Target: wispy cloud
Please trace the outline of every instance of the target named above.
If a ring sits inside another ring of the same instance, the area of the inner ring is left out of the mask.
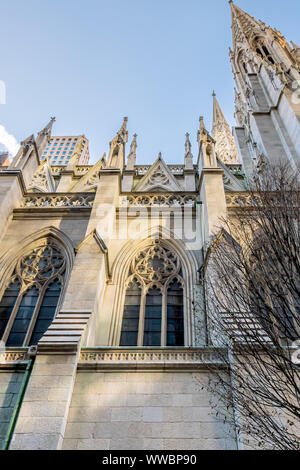
[[[20,146],[16,139],[13,135],[9,134],[3,125],[0,125],[0,145],[2,144],[7,150],[11,156],[15,156],[15,155],[19,149]]]

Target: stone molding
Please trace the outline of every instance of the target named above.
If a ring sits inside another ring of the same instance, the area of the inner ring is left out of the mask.
[[[224,368],[225,364],[220,357],[222,350],[214,348],[83,348],[80,353],[78,368],[81,370],[97,370],[118,369],[122,370],[126,369],[131,370],[197,370],[201,369],[206,370],[210,368]]]
[[[0,369],[13,369],[26,368],[27,363],[29,358],[28,349],[27,347],[21,347],[19,348],[0,348]]]

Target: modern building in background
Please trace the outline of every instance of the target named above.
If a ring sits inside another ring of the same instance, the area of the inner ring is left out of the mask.
[[[79,163],[81,165],[85,165],[89,164],[90,157],[89,148],[89,140],[83,135],[78,136],[53,136],[50,140],[43,153],[41,157],[42,161],[48,158],[51,165],[67,165],[70,160],[76,151],[78,151],[80,156]]]
[[[166,164],[161,153],[148,165],[138,165],[137,135],[133,135],[131,145],[128,149],[127,117],[108,146],[108,154],[93,165],[87,166],[88,143],[85,137],[52,137],[53,120],[40,132],[25,139],[8,169],[0,173],[0,444],[9,449],[120,449],[124,450],[245,449],[248,441],[243,434],[237,432],[235,402],[225,411],[231,419],[221,419],[224,405],[203,387],[211,377],[211,370],[224,367],[218,360],[212,326],[207,320],[202,269],[210,263],[211,245],[222,240],[221,220],[234,221],[238,210],[248,218],[252,200],[246,180],[265,162],[288,162],[293,169],[300,168],[300,105],[295,86],[300,81],[300,46],[292,45],[276,30],[255,19],[231,2],[233,46],[230,56],[236,83],[236,127],[231,132],[215,94],[212,101],[213,123],[211,136],[201,117],[194,130],[199,138],[195,157],[188,134],[182,140],[182,164]],[[187,224],[186,230],[177,230],[177,222]],[[13,416],[18,416],[15,427]]]

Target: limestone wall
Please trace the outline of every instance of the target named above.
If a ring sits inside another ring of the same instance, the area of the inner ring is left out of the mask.
[[[204,372],[90,372],[77,372],[77,375],[62,449],[102,449],[137,450],[141,449],[152,450],[176,449],[180,450],[193,449],[236,449],[235,433],[229,426],[216,418],[212,411],[208,394],[200,388],[209,376]]]
[[[23,377],[23,372],[17,373],[16,372],[0,371],[0,449],[2,449],[6,433],[8,429],[10,421],[11,420],[14,408],[21,385]]]

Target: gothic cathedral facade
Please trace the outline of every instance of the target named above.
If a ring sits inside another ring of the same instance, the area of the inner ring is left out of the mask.
[[[198,156],[194,159],[188,133],[186,137],[183,165],[167,165],[160,153],[152,165],[136,165],[137,139],[135,135],[127,152],[127,117],[110,144],[109,152],[94,165],[79,165],[80,144],[66,166],[56,166],[40,159],[51,137],[54,119],[39,133],[24,140],[11,165],[0,170],[0,442],[4,448],[17,449],[235,449],[244,447],[233,427],[217,419],[211,407],[212,398],[202,387],[208,379],[208,364],[218,365],[208,334],[200,272],[210,244],[220,229],[220,219],[233,217],[235,208],[246,204],[249,196],[247,182],[255,168],[263,164],[265,159],[273,162],[286,160],[295,169],[300,167],[300,46],[289,44],[281,33],[256,20],[231,2],[233,45],[230,56],[236,86],[235,97],[237,127],[231,131],[215,95],[213,99],[213,128],[209,133],[201,117],[198,133]]]

